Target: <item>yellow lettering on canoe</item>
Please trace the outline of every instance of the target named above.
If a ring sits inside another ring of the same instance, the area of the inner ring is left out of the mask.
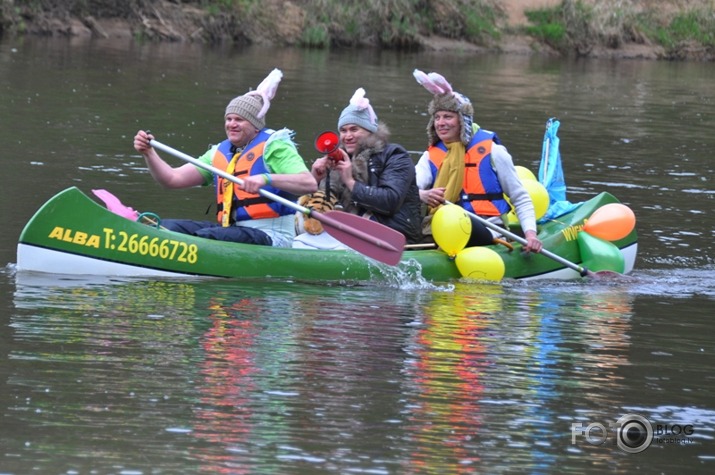
[[[85,246],[89,247],[93,247],[99,249],[100,245],[100,236],[96,235],[91,235],[87,241],[86,242]]]
[[[55,239],[75,244],[89,247],[100,248],[100,236],[96,235],[90,235],[84,232],[79,231],[75,232],[68,228],[64,228],[57,226],[50,233],[48,237],[52,239]]]
[[[55,227],[51,232],[48,237],[50,238],[57,239],[62,239],[63,234],[64,232],[64,228],[60,227]]]
[[[86,243],[87,239],[87,234],[83,232],[79,231],[75,233],[75,234],[72,241],[74,244],[78,244],[83,245]]]
[[[579,232],[583,229],[583,225],[580,225],[576,226],[570,226],[566,228],[564,228],[561,232],[566,240],[568,241],[572,241],[576,239]]]

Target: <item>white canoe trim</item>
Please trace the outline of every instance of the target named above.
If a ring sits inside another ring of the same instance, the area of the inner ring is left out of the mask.
[[[196,278],[196,275],[180,273],[109,261],[24,244],[18,244],[17,253],[17,271],[72,275],[93,275],[127,277],[187,277]],[[563,280],[574,280],[580,277],[576,271],[568,268],[562,268],[557,270],[534,276],[526,277],[520,280],[540,280],[544,279]],[[629,274],[634,268],[638,247],[637,242],[621,249],[625,263],[624,274]]]
[[[66,252],[53,250],[25,244],[18,244],[17,253],[17,272],[38,272],[71,275],[94,275],[128,277],[197,277],[192,275],[109,261],[79,255]]]

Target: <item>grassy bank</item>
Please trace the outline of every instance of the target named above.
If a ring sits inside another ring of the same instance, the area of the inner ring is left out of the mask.
[[[663,48],[663,57],[669,59],[683,58],[698,52],[704,56],[712,55],[715,50],[715,11],[712,1],[698,1],[684,2],[687,6],[681,8],[676,4],[635,1],[618,1],[588,2],[577,0],[564,0],[559,6],[524,12],[531,23],[524,28],[524,32],[551,46],[562,53],[586,56],[597,46],[617,49],[627,44],[654,44]]]
[[[303,46],[322,47],[341,45],[376,45],[392,48],[402,48],[419,47],[422,37],[431,35],[461,40],[480,45],[492,45],[500,38],[500,27],[504,22],[504,14],[494,0],[450,0],[435,2],[415,0],[372,0],[349,2],[335,0],[301,1],[306,10],[305,29],[300,41]]]
[[[520,37],[527,39],[535,50],[549,49],[565,56],[590,56],[595,49],[617,50],[628,45],[651,45],[659,48],[658,57],[669,59],[688,58],[711,60],[715,57],[715,0],[667,1],[643,0],[564,0],[552,7],[524,11],[529,23],[516,27],[509,24],[503,2],[495,0],[155,0],[0,0],[0,32],[3,36],[28,34],[73,35],[88,31],[91,35],[110,36],[103,20],[122,21],[132,37],[138,40],[202,41],[208,43],[228,42],[240,44],[267,43],[323,48],[334,47],[375,47],[397,49],[416,49],[425,47],[431,38],[445,38],[492,50],[502,49],[505,38]]]

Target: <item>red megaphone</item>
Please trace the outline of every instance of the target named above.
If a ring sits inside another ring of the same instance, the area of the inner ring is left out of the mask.
[[[339,136],[335,133],[331,131],[326,131],[320,134],[319,134],[315,141],[315,146],[318,152],[328,155],[329,158],[335,161],[341,161],[343,157],[338,148],[339,146]]]

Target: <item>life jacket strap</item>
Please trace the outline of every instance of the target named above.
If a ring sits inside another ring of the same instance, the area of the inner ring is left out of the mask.
[[[462,194],[461,199],[464,201],[474,201],[483,200],[494,201],[504,199],[503,193],[494,193],[472,194],[468,194],[464,193],[466,194]]]

